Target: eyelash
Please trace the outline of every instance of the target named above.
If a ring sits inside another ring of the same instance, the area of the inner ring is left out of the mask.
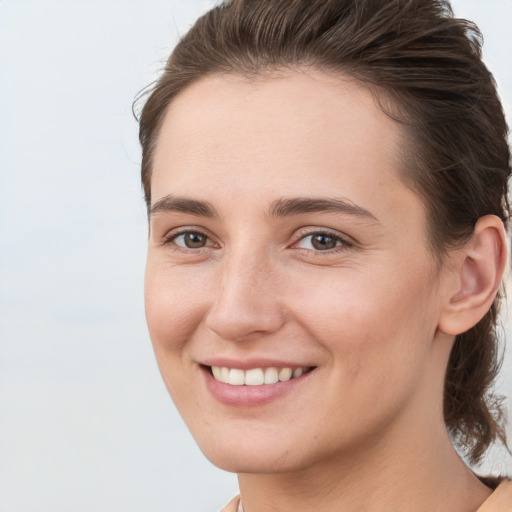
[[[325,229],[315,229],[300,229],[293,238],[295,239],[290,247],[295,250],[299,250],[315,257],[330,255],[349,250],[355,245],[352,241],[336,232]],[[201,251],[215,246],[215,244],[209,236],[201,229],[185,228],[174,231],[166,235],[161,242],[162,245],[171,247],[173,251],[185,253],[197,253]],[[315,236],[322,236],[332,239],[336,244],[334,247],[323,250],[311,248],[299,247],[297,246],[309,237]],[[195,234],[206,238],[206,245],[196,248],[192,248],[177,244],[176,241],[179,237],[188,234]]]
[[[346,251],[354,246],[354,242],[338,233],[324,228],[315,230],[307,229],[300,230],[296,235],[296,239],[292,246],[292,247],[296,246],[301,242],[305,240],[309,237],[313,238],[315,236],[323,236],[333,240],[337,243],[333,248],[324,250],[306,249],[307,248],[296,247],[296,250],[302,250],[314,255],[315,257],[325,255]]]
[[[196,253],[202,250],[213,246],[213,243],[208,244],[208,241],[211,242],[211,237],[206,234],[205,232],[200,229],[187,228],[183,228],[183,229],[169,233],[163,237],[161,241],[161,245],[167,246],[171,247],[173,251],[188,252]],[[207,239],[207,245],[197,248],[190,248],[183,246],[179,245],[175,242],[178,237],[189,234],[194,234],[202,236]]]

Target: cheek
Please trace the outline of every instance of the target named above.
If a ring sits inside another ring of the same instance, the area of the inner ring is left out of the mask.
[[[187,272],[187,278],[179,272],[154,262],[148,257],[145,279],[145,301],[146,319],[150,336],[158,366],[167,389],[176,406],[181,413],[187,415],[186,411],[194,408],[195,400],[190,386],[192,369],[187,353],[187,348],[191,339],[202,320],[204,309],[201,302],[201,294],[198,290],[199,283],[194,279],[193,274]]]
[[[429,287],[425,285],[429,278],[424,272],[404,272],[388,265],[385,273],[376,272],[370,277],[366,274],[348,271],[340,273],[335,279],[329,276],[312,276],[310,287],[303,277],[303,288],[294,290],[290,297],[303,297],[302,301],[295,300],[294,306],[297,318],[302,318],[303,324],[313,336],[331,355],[332,365],[347,378],[357,378],[360,374],[371,381],[378,379],[387,381],[402,377],[413,368],[423,364],[437,325],[435,312]]]
[[[158,359],[161,351],[179,352],[190,338],[202,319],[204,310],[201,289],[201,279],[194,273],[187,272],[186,274],[153,262],[148,258],[145,279],[145,304],[146,318],[151,339]]]
[[[428,371],[429,352],[435,324],[434,315],[429,315],[430,299],[423,283],[409,275],[399,286],[390,279],[367,280],[362,278],[339,280],[336,286],[332,281],[315,279],[315,288],[301,294],[308,299],[296,308],[301,307],[303,324],[316,341],[322,345],[328,356],[326,379],[323,389],[323,399],[326,406],[319,409],[319,421],[325,425],[335,425],[332,430],[333,442],[356,432],[358,436],[370,435],[382,429],[401,413],[421,386],[423,374]]]

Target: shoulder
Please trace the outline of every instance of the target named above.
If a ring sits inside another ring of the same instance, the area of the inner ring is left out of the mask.
[[[487,500],[482,505],[477,512],[512,512],[512,480],[504,478],[500,481],[495,490]]]

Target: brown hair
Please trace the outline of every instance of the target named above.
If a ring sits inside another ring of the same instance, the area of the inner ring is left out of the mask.
[[[477,219],[488,214],[498,215],[506,224],[508,218],[507,183],[510,171],[510,151],[507,141],[507,126],[492,76],[481,60],[481,36],[475,24],[454,17],[447,0],[227,0],[201,17],[175,47],[160,78],[152,88],[140,116],[140,140],[142,147],[142,181],[147,203],[151,201],[150,183],[153,152],[166,109],[175,96],[193,83],[210,74],[228,73],[254,76],[289,67],[312,67],[327,72],[351,77],[370,88],[386,112],[405,126],[406,137],[404,181],[422,197],[428,212],[430,241],[434,254],[441,259],[448,249],[463,243],[472,233]],[[456,337],[446,373],[444,399],[444,419],[451,436],[472,462],[477,462],[491,443],[497,439],[506,442],[499,399],[492,395],[491,386],[499,370],[498,344],[495,330],[500,299],[498,295],[486,316],[470,330]]]

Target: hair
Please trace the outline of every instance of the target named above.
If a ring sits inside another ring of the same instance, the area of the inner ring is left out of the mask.
[[[152,158],[162,122],[169,105],[180,92],[199,80],[213,74],[241,74],[251,79],[281,70],[310,68],[353,79],[373,92],[381,108],[404,127],[405,138],[402,178],[423,199],[427,212],[431,248],[440,261],[449,249],[460,246],[470,237],[479,218],[488,214],[497,215],[506,225],[509,214],[507,192],[511,161],[507,140],[508,130],[493,78],[481,59],[482,36],[474,23],[455,18],[448,0],[226,0],[203,15],[181,39],[171,54],[159,79],[142,96],[148,96],[140,115],[140,140],[142,147],[142,182],[148,207],[151,201]],[[500,368],[500,357],[496,326],[501,290],[485,317],[470,330],[456,337],[447,368],[444,389],[444,420],[454,442],[474,464],[478,462],[491,443],[499,439],[506,445],[501,399],[492,394],[492,384]]]

